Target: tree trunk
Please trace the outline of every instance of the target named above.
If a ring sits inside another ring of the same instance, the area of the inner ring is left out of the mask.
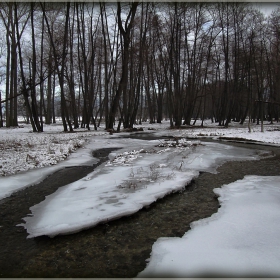
[[[120,100],[122,93],[124,97],[127,89],[128,75],[128,65],[129,53],[130,35],[133,24],[136,11],[137,10],[138,2],[133,2],[127,18],[126,20],[125,29],[123,28],[121,16],[121,5],[119,1],[118,4],[117,15],[118,21],[117,19],[119,29],[123,40],[123,56],[122,63],[121,78],[115,95],[113,99],[109,114],[108,127],[106,128],[113,129],[116,115]]]
[[[65,97],[64,88],[64,77],[65,71],[66,55],[66,50],[68,34],[68,29],[69,15],[70,5],[69,1],[66,5],[66,12],[64,30],[63,45],[62,58],[61,65],[61,69],[59,68],[59,64],[57,60],[58,56],[53,37],[47,17],[45,13],[45,7],[44,3],[40,3],[41,6],[43,11],[43,16],[47,25],[48,32],[50,37],[51,44],[55,60],[55,63],[56,71],[58,75],[61,93],[61,114],[64,130],[66,133],[68,130],[67,123],[70,131],[73,131],[72,125],[69,117],[68,110]]]
[[[20,66],[20,70],[22,82],[22,86],[21,91],[23,95],[25,101],[25,105],[27,110],[27,114],[29,115],[31,124],[33,129],[33,132],[38,132],[38,128],[36,126],[30,105],[28,98],[28,91],[24,74],[23,64],[21,48],[20,39],[20,35],[19,30],[18,21],[16,21],[16,30],[18,45],[19,58]],[[17,3],[15,3],[15,16],[17,19]]]

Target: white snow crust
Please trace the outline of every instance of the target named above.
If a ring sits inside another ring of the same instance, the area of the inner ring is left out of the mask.
[[[40,203],[30,208],[32,215],[24,218],[25,224],[20,224],[26,228],[30,238],[42,235],[55,236],[59,234],[71,233],[126,215],[132,214],[171,192],[180,190],[202,171],[216,172],[216,168],[223,162],[227,160],[235,160],[256,159],[260,156],[253,150],[245,149],[217,143],[201,143],[197,141],[187,141],[183,139],[174,147],[174,143],[156,140],[152,141],[125,139],[119,139],[115,143],[125,141],[131,145],[110,154],[110,161],[101,165],[94,171],[84,178],[59,189]]]
[[[93,131],[89,132],[81,130],[76,133],[65,133],[61,132],[61,126],[53,126],[45,126],[46,132],[42,133],[30,133],[30,128],[16,128],[12,129],[0,128],[0,200],[11,195],[13,193],[24,188],[42,181],[45,177],[62,168],[73,166],[92,165],[99,161],[91,155],[95,149],[102,148],[106,142],[106,137],[107,133],[103,131]],[[92,135],[99,139],[103,139],[103,144],[100,143],[93,147]]]
[[[51,135],[47,134],[31,133],[20,133],[16,134],[10,133],[2,133],[0,136],[0,148],[1,152],[0,161],[0,176],[6,176],[36,168],[55,165],[61,161],[65,160],[69,155],[84,145],[86,134],[55,134]]]
[[[280,144],[280,123],[269,124],[268,122],[265,122],[264,127],[264,132],[261,132],[261,125],[251,124],[251,133],[248,132],[248,123],[246,122],[242,125],[232,122],[228,128],[220,127],[215,123],[211,123],[210,119],[209,120],[204,121],[204,127],[199,127],[202,121],[197,121],[195,127],[189,126],[184,129],[167,129],[169,124],[168,122],[164,122],[161,124],[157,124],[151,128],[155,128],[155,135],[172,135],[191,138],[207,138],[218,139],[221,137],[224,139],[233,139],[242,141],[247,140],[259,143],[260,144],[267,144],[279,146]]]
[[[145,270],[139,273],[138,277],[263,277],[280,277],[280,238],[280,176],[246,176],[242,179],[214,190],[219,197],[219,201],[221,205],[217,213],[208,218],[191,223],[191,229],[181,238],[159,238],[154,244],[149,262]]]
[[[99,161],[91,155],[91,147],[84,147],[70,154],[70,151],[60,162],[58,159],[61,155],[57,153],[56,162],[54,165],[48,165],[49,156],[45,158],[47,159],[40,164],[45,167],[33,167],[27,172],[22,171],[16,173],[16,166],[20,163],[16,162],[13,166],[13,156],[10,157],[8,165],[10,172],[9,176],[0,176],[0,200],[11,195],[13,193],[24,188],[39,182],[43,180],[47,176],[52,173],[62,168],[73,166],[84,165],[91,165]],[[36,159],[42,158],[46,155],[39,150],[33,154],[36,154]],[[21,159],[25,157],[24,152],[18,154],[22,156]],[[16,174],[12,175],[11,174],[14,169]]]

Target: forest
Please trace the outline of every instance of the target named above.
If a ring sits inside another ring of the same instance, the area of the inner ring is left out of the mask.
[[[1,103],[0,118],[0,127],[16,127],[20,116],[31,124],[34,132],[42,132],[44,125],[56,122],[57,117],[61,118],[64,132],[80,127],[97,129],[103,121],[106,129],[120,131],[121,127],[130,128],[145,121],[152,123],[160,123],[165,119],[170,120],[170,128],[184,125],[195,125],[196,121],[210,119],[218,125],[227,127],[232,122],[244,123],[245,119],[261,125],[265,119],[271,123],[279,121],[280,103],[280,8],[272,12],[270,16],[266,16],[252,4],[223,2],[205,3],[176,2],[172,3],[139,2],[123,3],[87,3],[77,2],[57,3],[35,2],[28,3],[2,2],[0,6],[0,99]]]

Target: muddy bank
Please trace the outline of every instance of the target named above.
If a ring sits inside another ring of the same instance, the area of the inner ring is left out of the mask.
[[[85,176],[95,168],[93,167],[76,167],[63,169],[50,176],[38,185],[28,188],[0,201],[0,217],[1,221],[0,236],[0,277],[133,277],[145,268],[145,260],[149,257],[153,243],[160,237],[182,236],[188,229],[191,222],[209,216],[217,211],[219,204],[213,193],[212,189],[242,178],[246,175],[280,175],[280,153],[279,148],[230,143],[233,145],[258,149],[272,150],[277,156],[257,161],[229,162],[220,167],[217,174],[203,173],[188,186],[183,192],[170,195],[133,215],[74,234],[66,236],[58,236],[52,239],[47,237],[40,237],[33,239],[26,239],[28,233],[21,227],[16,227],[17,224],[22,223],[21,219],[30,213],[29,208],[43,200],[45,196],[53,192],[61,185],[65,185]],[[104,162],[110,150],[101,150],[94,156],[100,156]]]

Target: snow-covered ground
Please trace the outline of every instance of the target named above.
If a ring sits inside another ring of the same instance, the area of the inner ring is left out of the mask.
[[[223,138],[224,139],[248,140],[266,144],[275,145],[280,145],[280,123],[276,123],[272,124],[266,123],[264,125],[264,132],[261,132],[261,125],[251,124],[251,133],[248,132],[248,127],[246,121],[242,126],[238,123],[231,123],[228,128],[220,127],[215,123],[211,123],[211,120],[205,120],[203,129],[200,127],[200,123],[198,120],[195,127],[190,126],[185,129],[174,129],[165,131],[163,135],[174,135],[183,137],[196,138],[200,138],[209,137],[215,139]],[[165,122],[161,125],[157,125],[159,128],[155,135],[162,135],[162,128],[168,126],[169,122]]]
[[[262,152],[215,143],[203,142],[203,137],[244,139],[280,146],[280,124],[265,124],[265,133],[260,133],[260,126],[253,125],[251,134],[246,125],[232,124],[227,130],[209,122],[204,122],[205,128],[191,127],[184,129],[168,129],[169,121],[160,124],[142,124],[145,133],[151,133],[161,139],[152,141],[123,138],[128,133],[108,134],[102,127],[97,131],[78,130],[74,133],[62,133],[62,126],[54,125],[44,126],[45,133],[30,133],[31,127],[26,125],[14,129],[0,128],[0,199],[11,195],[13,192],[38,182],[54,171],[67,166],[86,165],[96,163],[97,159],[92,157],[92,151],[106,147],[119,149],[109,155],[110,160],[97,168],[84,178],[61,188],[40,203],[31,207],[32,215],[24,218],[24,226],[31,237],[42,235],[54,236],[58,234],[72,233],[99,223],[133,213],[169,193],[181,189],[201,171],[215,172],[217,167],[225,161],[234,160],[258,159],[263,156]],[[191,230],[182,238],[170,239],[161,239],[155,243],[148,267],[138,276],[161,276],[167,272],[173,276],[190,277],[203,273],[208,274],[220,272],[226,275],[232,274],[232,267],[242,275],[255,271],[257,275],[262,271],[265,275],[280,275],[280,271],[276,269],[273,262],[280,262],[280,257],[275,248],[279,248],[279,242],[275,239],[279,234],[279,217],[279,198],[280,177],[268,177],[248,176],[242,181],[238,181],[215,191],[220,197],[221,207],[218,213],[209,218],[194,223]],[[187,137],[183,140],[165,141],[161,136]],[[201,140],[189,140],[197,137]],[[244,238],[249,233],[250,238]],[[255,266],[261,269],[254,270]],[[263,265],[259,264],[262,259]]]
[[[0,128],[0,176],[6,176],[18,173],[32,169],[55,165],[64,160],[72,153],[86,144],[88,137],[93,136],[92,132],[81,129],[74,133],[63,133],[61,124],[59,125],[44,125],[45,133],[33,133],[30,125],[23,125],[19,128]],[[94,135],[102,135],[109,134],[101,130],[99,132],[95,132]]]
[[[64,160],[73,152],[80,147],[84,147],[88,138],[95,136],[109,138],[115,138],[115,134],[110,137],[103,127],[99,127],[98,131],[81,129],[75,130],[75,133],[62,133],[62,124],[44,125],[44,133],[33,133],[30,125],[23,124],[18,128],[6,128],[4,127],[0,129],[0,176],[6,176],[36,168],[55,165]],[[242,126],[233,122],[229,128],[218,127],[216,123],[213,123],[209,120],[204,122],[204,128],[200,128],[200,124],[198,120],[195,127],[190,127],[186,129],[169,129],[169,121],[165,121],[161,124],[152,124],[146,123],[134,126],[144,128],[144,133],[152,133],[158,136],[168,135],[186,137],[192,138],[196,137],[200,138],[209,137],[216,139],[220,137],[229,138],[246,139],[271,144],[280,145],[280,124],[276,123],[272,125],[268,124],[265,125],[265,133],[260,132],[260,126],[252,125],[252,133],[248,133],[248,129],[246,123]],[[120,132],[119,136],[125,134]]]

